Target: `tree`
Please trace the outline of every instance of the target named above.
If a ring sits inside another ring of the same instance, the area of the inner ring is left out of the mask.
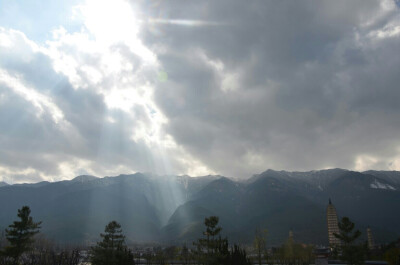
[[[172,260],[176,258],[178,254],[179,250],[179,248],[175,246],[169,246],[165,248],[164,251],[163,250],[165,256],[168,260]]]
[[[181,258],[182,264],[186,265],[187,263],[188,265],[191,258],[191,255],[188,248],[187,247],[185,243],[181,249],[180,260]]]
[[[348,217],[343,217],[339,223],[339,234],[335,233],[334,234],[335,237],[341,240],[342,243],[340,247],[341,253],[341,260],[345,261],[351,265],[357,265],[364,264],[365,259],[364,246],[355,244],[355,241],[360,237],[361,233],[359,230],[353,231],[355,226],[353,222],[352,223]]]
[[[247,256],[246,251],[235,244],[231,250],[228,262],[225,262],[225,264],[234,265],[252,265],[252,263],[248,257]]]
[[[167,259],[166,254],[163,250],[161,246],[157,246],[159,247],[154,248],[155,256],[154,254],[153,260],[156,264],[163,265],[167,264]]]
[[[18,210],[17,216],[21,219],[18,221],[14,221],[13,224],[9,225],[9,229],[5,229],[6,234],[6,238],[10,245],[6,247],[3,253],[3,255],[11,259],[12,264],[18,264],[21,256],[26,252],[32,249],[32,246],[34,242],[34,236],[38,233],[40,228],[41,222],[34,222],[32,217],[30,215],[31,211],[28,206],[24,206]]]
[[[258,264],[261,265],[262,263],[262,253],[264,253],[266,249],[266,240],[267,230],[265,229],[262,231],[261,229],[257,228],[255,234],[255,236],[253,244],[255,249],[257,253]]]
[[[219,233],[221,232],[222,228],[218,226],[219,218],[216,216],[212,216],[205,219],[204,223],[206,227],[206,231],[202,233],[206,238],[201,238],[193,243],[197,248],[197,260],[200,264],[213,265],[250,265],[251,263],[247,256],[246,252],[238,246],[236,244],[229,252],[229,244],[227,238],[222,239]]]
[[[202,232],[205,238],[201,238],[197,240],[198,241],[193,243],[197,248],[197,257],[200,262],[204,264],[221,264],[217,262],[228,252],[228,248],[227,239],[222,239],[219,234],[221,232],[222,228],[218,226],[219,218],[216,216],[211,216],[205,219],[204,223],[206,227],[206,231]]]
[[[27,252],[20,260],[21,264],[30,265],[36,264],[45,265],[78,265],[83,257],[81,254],[81,249],[77,247],[73,247],[71,246],[67,247],[65,246],[61,247],[49,240],[43,237],[38,237],[40,238],[36,238],[34,245],[34,250]]]
[[[292,233],[290,232],[289,237],[283,245],[278,249],[276,249],[275,254],[278,254],[273,258],[279,260],[281,264],[286,264],[290,265],[297,264],[310,264],[314,259],[313,254],[314,246],[305,244],[304,243],[296,242],[293,237]]]
[[[218,224],[219,220],[218,216],[211,216],[204,219],[204,225],[206,226],[206,230],[203,233],[204,238],[198,238],[197,242],[193,242],[197,249],[197,253],[196,251],[198,261],[204,264],[219,264],[218,260],[225,250],[223,241],[227,241],[226,239],[222,239],[219,234],[222,229]],[[226,243],[226,252],[228,252],[228,246]]]
[[[99,235],[104,239],[100,242],[98,242],[96,246],[92,247],[91,252],[90,260],[93,265],[133,265],[134,261],[132,252],[126,247],[125,242],[125,237],[122,233],[121,225],[115,221],[111,221],[105,228],[105,233]]]
[[[385,261],[387,261],[389,265],[400,265],[400,248],[394,247],[393,247],[385,251],[385,252],[383,256]]]
[[[211,216],[211,217],[205,219],[204,223],[206,227],[206,231],[202,233],[207,237],[206,241],[207,251],[208,253],[212,253],[216,251],[216,248],[218,244],[218,240],[215,239],[216,236],[218,236],[222,229],[221,227],[217,226],[219,221],[219,217],[215,216]]]

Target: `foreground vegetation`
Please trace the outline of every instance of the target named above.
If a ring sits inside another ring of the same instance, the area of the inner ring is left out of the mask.
[[[91,248],[58,246],[40,235],[41,222],[35,222],[30,215],[31,211],[28,206],[23,206],[17,213],[18,220],[13,222],[1,235],[0,240],[0,265],[80,265],[85,264],[100,265],[171,264],[236,265],[265,264],[299,265],[314,264],[314,246],[295,242],[291,233],[284,244],[276,248],[267,248],[267,229],[256,229],[253,246],[245,248],[236,244],[230,244],[227,238],[221,236],[222,227],[219,226],[219,219],[216,215],[204,219],[205,229],[201,237],[190,246],[184,245],[180,247],[172,246],[163,248],[159,247],[155,248],[150,252],[135,252],[126,245],[121,225],[115,220],[106,225],[104,233],[100,234],[101,240]],[[400,239],[396,242],[383,246],[373,251],[369,249],[367,245],[359,242],[361,232],[354,229],[355,225],[345,216],[339,223],[340,233],[334,235],[341,240],[342,244],[334,249],[331,258],[340,259],[347,264],[356,265],[364,264],[366,260],[385,260],[391,265],[400,265]]]

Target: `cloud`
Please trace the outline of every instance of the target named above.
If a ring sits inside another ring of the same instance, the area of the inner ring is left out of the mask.
[[[399,169],[400,159],[398,87],[400,63],[398,50],[400,39],[400,16],[398,7],[393,0],[371,1],[242,1],[137,1],[128,3],[123,0],[111,3],[104,1],[87,1],[74,7],[74,28],[80,22],[78,31],[60,24],[43,42],[28,38],[22,31],[0,27],[0,158],[0,178],[10,182],[67,179],[79,174],[110,175],[140,171],[162,174],[201,174],[216,173],[232,177],[247,177],[268,168],[298,170],[338,167],[361,170],[370,168],[385,169]]]
[[[86,32],[69,33],[63,28],[54,31],[52,39],[41,45],[29,39],[21,32],[15,30],[0,28],[3,60],[0,64],[0,75],[1,147],[0,177],[4,180],[12,183],[26,181],[55,180],[72,178],[78,174],[111,175],[140,171],[165,174],[194,172],[207,169],[178,146],[171,137],[162,132],[161,124],[167,121],[152,100],[153,83],[158,72],[157,63],[148,50],[135,37],[103,39],[101,31],[90,31],[89,26]]]
[[[387,170],[398,158],[399,145],[397,120],[399,116],[399,108],[396,102],[400,95],[397,85],[400,81],[396,72],[400,65],[397,49],[400,36],[396,30],[400,24],[398,9],[393,1],[322,1],[317,3],[310,1],[295,2],[291,1],[270,2],[260,1],[245,2],[239,1],[206,1],[192,9],[193,0],[178,4],[178,2],[161,2],[156,8],[151,7],[148,12],[161,15],[161,19],[179,20],[188,19],[217,21],[230,26],[212,27],[181,27],[177,25],[158,25],[156,30],[150,28],[142,33],[146,46],[158,49],[157,55],[161,65],[168,74],[168,82],[158,84],[155,94],[156,102],[170,121],[164,126],[177,142],[211,168],[223,175],[245,177],[268,168],[296,170],[305,170],[332,167],[341,167],[353,169],[378,167]]]

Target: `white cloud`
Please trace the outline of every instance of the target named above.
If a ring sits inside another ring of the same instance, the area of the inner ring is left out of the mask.
[[[81,31],[71,33],[61,26],[52,33],[53,39],[48,39],[45,45],[39,45],[28,39],[19,31],[2,29],[0,43],[9,50],[5,57],[14,67],[8,71],[9,64],[5,64],[0,72],[1,85],[32,104],[37,110],[36,120],[31,120],[48,133],[42,136],[42,147],[18,156],[17,139],[12,134],[4,135],[6,143],[4,153],[2,178],[14,182],[23,181],[21,174],[25,173],[34,178],[50,180],[68,179],[83,173],[101,176],[142,171],[164,174],[195,172],[210,172],[205,165],[192,158],[189,162],[185,160],[191,157],[164,131],[162,125],[169,122],[153,101],[154,82],[158,82],[157,76],[159,69],[156,55],[142,43],[138,37],[139,23],[134,16],[134,12],[125,1],[109,2],[88,1],[75,9],[76,18],[81,19],[84,25]],[[37,79],[37,69],[47,69],[46,80],[31,82]],[[44,114],[49,114],[58,126],[54,131],[48,129],[53,127],[45,118],[41,119]],[[7,163],[12,157],[19,156],[19,163],[12,165]],[[31,125],[22,120],[22,124],[29,131]],[[15,49],[25,50],[22,57]],[[30,139],[24,139],[24,143],[30,144]],[[33,130],[32,139],[38,138]],[[46,59],[38,62],[38,56]],[[63,81],[62,76],[66,77],[69,82]],[[47,143],[45,137],[52,137]],[[60,84],[49,80],[59,80]],[[32,155],[39,159],[31,159]],[[27,164],[30,171],[26,171]]]
[[[365,171],[373,169],[378,163],[378,159],[375,157],[368,155],[360,155],[356,157],[355,162],[355,170],[360,171]]]
[[[54,102],[48,97],[38,92],[38,91],[23,84],[20,76],[12,76],[5,71],[5,70],[0,68],[0,84],[8,87],[14,91],[36,107],[37,111],[37,116],[40,117],[44,112],[48,111],[55,123],[59,123],[59,122],[63,121],[64,116],[62,112]]]

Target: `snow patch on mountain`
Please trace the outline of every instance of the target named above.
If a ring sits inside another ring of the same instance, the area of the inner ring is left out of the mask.
[[[379,182],[379,181],[375,179],[370,185],[371,188],[378,189],[395,190],[397,190],[394,187],[388,184]]]

